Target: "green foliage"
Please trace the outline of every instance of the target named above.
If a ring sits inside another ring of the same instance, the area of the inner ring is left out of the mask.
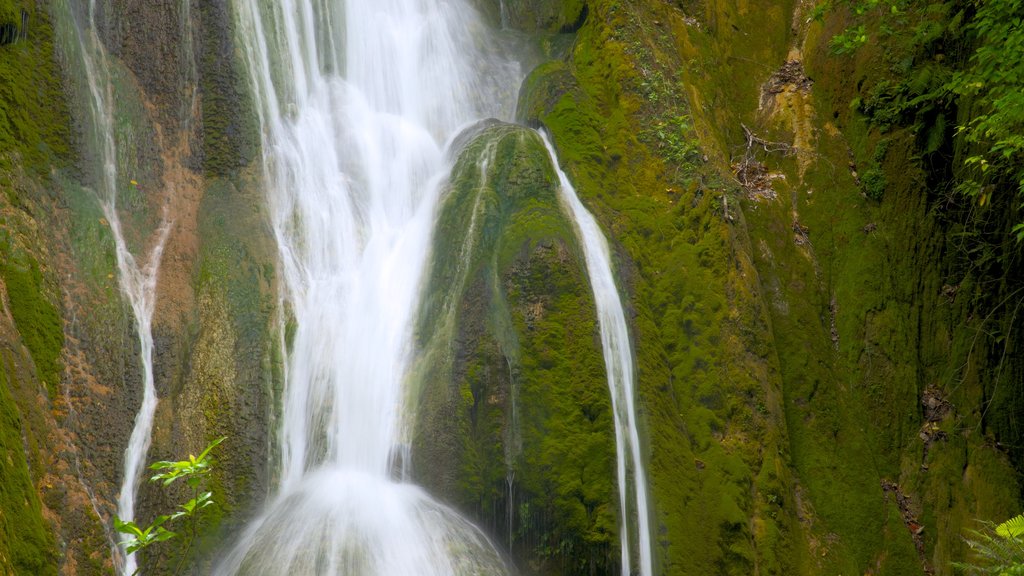
[[[1017,199],[1024,198],[1024,15],[1020,0],[989,0],[979,3],[976,14],[967,28],[977,45],[968,66],[957,74],[949,84],[951,90],[962,97],[961,102],[970,104],[972,115],[957,129],[973,147],[973,152],[964,160],[969,174],[959,189],[983,205],[1004,187],[1015,187]]]
[[[658,148],[664,159],[680,168],[692,167],[699,157],[700,153],[699,143],[695,138],[692,124],[689,116],[681,115],[671,118],[667,121],[659,121],[650,132],[658,144]]]
[[[126,553],[131,554],[152,544],[173,538],[178,535],[162,527],[171,516],[163,515],[158,517],[148,527],[142,528],[130,521],[122,521],[119,517],[114,519],[115,528],[118,532],[130,535],[133,539],[122,542],[126,549]]]
[[[197,488],[203,477],[209,474],[211,463],[209,457],[211,450],[226,439],[222,437],[210,443],[199,456],[190,455],[187,460],[173,462],[169,461],[159,461],[149,467],[153,470],[161,470],[163,471],[151,477],[150,481],[155,482],[162,481],[163,485],[167,486],[180,479],[184,479],[189,488]]]
[[[855,27],[847,29],[843,32],[834,36],[830,41],[830,47],[835,54],[846,54],[853,53],[867,42],[868,36],[864,25],[862,24]]]
[[[149,525],[142,527],[131,521],[126,521],[115,517],[114,524],[117,531],[130,537],[121,542],[127,554],[131,554],[155,544],[176,538],[180,534],[165,528],[165,524],[182,519],[189,520],[188,531],[188,539],[185,544],[175,574],[179,574],[198,531],[198,520],[200,511],[214,504],[212,492],[200,490],[203,480],[211,471],[212,464],[210,452],[226,439],[222,437],[211,442],[198,456],[189,455],[188,459],[180,461],[161,461],[151,464],[150,469],[159,472],[150,478],[150,482],[159,482],[166,487],[181,479],[192,491],[192,498],[183,504],[170,514],[157,516]]]
[[[1024,26],[1020,0],[992,0],[974,3],[977,10],[960,9],[961,2],[941,2],[906,10],[912,3],[896,0],[845,0],[818,6],[813,13],[820,17],[830,8],[847,7],[856,23],[831,39],[830,45],[836,53],[851,54],[868,42],[873,31],[893,30],[889,20],[896,18],[902,30],[913,35],[902,61],[893,65],[895,77],[876,82],[864,98],[854,105],[882,130],[912,124],[920,133],[920,147],[925,154],[935,153],[947,138],[947,113],[956,98],[961,111],[961,122],[956,132],[967,145],[956,189],[982,206],[991,203],[995,194],[1011,193],[1019,204],[1024,198]],[[965,33],[974,51],[966,61],[945,62],[945,52],[953,51]],[[1014,227],[1018,240],[1024,239],[1024,227]],[[912,26],[906,20],[911,14],[916,20]]]
[[[899,16],[906,8],[908,0],[827,0],[815,6],[811,13],[811,18],[815,20],[821,20],[828,11],[840,7],[848,9],[857,24],[846,28],[840,33],[832,37],[829,44],[834,54],[852,54],[869,41],[870,37],[869,31],[864,22],[865,18],[883,16],[889,18]]]
[[[878,167],[872,167],[865,172],[862,178],[863,187],[866,196],[871,199],[876,201],[880,201],[884,195],[886,184],[886,177],[884,172]]]
[[[965,540],[972,554],[971,562],[965,563],[955,563],[954,566],[963,574],[970,576],[994,575],[999,576],[1024,576],[1024,542],[1021,538],[1024,533],[1024,515],[1019,515],[998,525],[985,522],[980,530],[971,531],[969,536]]]
[[[1004,538],[1018,538],[1024,535],[1024,514],[1013,517],[995,527],[996,534]]]

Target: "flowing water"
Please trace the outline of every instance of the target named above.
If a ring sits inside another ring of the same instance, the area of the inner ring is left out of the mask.
[[[157,230],[144,264],[140,266],[126,244],[117,207],[119,183],[125,179],[119,174],[117,133],[115,128],[114,89],[107,55],[97,33],[95,0],[90,0],[83,23],[75,25],[81,61],[88,90],[90,131],[97,164],[96,193],[114,239],[119,285],[132,310],[139,343],[142,377],[142,399],[125,452],[123,476],[117,503],[117,514],[123,521],[133,521],[135,517],[135,499],[150,443],[154,417],[158,400],[154,384],[152,320],[155,304],[157,277],[164,247],[171,225],[165,217]],[[122,574],[134,574],[137,567],[134,555],[125,557],[115,546],[114,556]]]
[[[235,0],[239,37],[251,78],[262,132],[263,171],[272,226],[279,246],[285,323],[290,324],[280,438],[281,478],[277,496],[216,567],[218,574],[276,575],[403,575],[508,574],[506,562],[480,530],[419,488],[393,479],[408,460],[410,411],[405,384],[412,354],[412,329],[441,191],[449,168],[445,149],[461,128],[485,117],[511,118],[522,70],[506,56],[472,8],[461,0],[379,0],[375,2]],[[152,324],[158,271],[170,224],[165,217],[147,243],[150,251],[140,266],[126,242],[118,209],[119,191],[129,184],[118,159],[124,135],[119,133],[112,65],[97,34],[96,0],[85,6],[58,0],[58,12],[71,21],[87,94],[89,134],[96,160],[96,193],[114,238],[119,285],[132,310],[138,335],[142,376],[142,400],[127,447],[117,512],[123,520],[134,520],[136,494],[147,455],[158,400],[154,389]],[[614,280],[607,242],[559,168],[562,198],[577,226],[595,296],[614,415],[621,519],[622,574],[652,575],[647,497],[636,420],[631,350],[623,308]],[[137,563],[114,547],[120,574],[135,574]],[[189,33],[188,0],[183,1],[183,26]],[[556,169],[558,158],[545,138]]]
[[[498,553],[479,530],[415,486],[392,481],[392,471],[408,443],[405,379],[412,353],[412,322],[418,302],[441,185],[447,169],[444,145],[463,125],[485,116],[510,117],[520,74],[517,63],[496,56],[488,32],[471,9],[459,1],[379,0],[373,2],[240,0],[236,3],[240,40],[252,80],[262,130],[264,177],[273,229],[279,247],[286,304],[295,326],[287,360],[281,436],[281,479],[278,496],[218,567],[219,574],[372,574],[391,575],[504,574],[508,571]]]
[[[447,170],[445,144],[462,126],[484,117],[509,117],[521,77],[517,63],[501,57],[473,9],[458,0],[379,0],[374,2],[238,0],[238,35],[250,74],[262,131],[263,169],[273,230],[279,247],[285,305],[295,330],[289,341],[281,434],[281,477],[278,495],[216,568],[219,574],[313,575],[504,574],[509,570],[488,539],[474,526],[415,486],[392,480],[409,442],[405,383],[412,354],[412,330],[441,190]],[[593,220],[582,208],[572,211],[580,226],[597,299],[615,412],[622,518],[629,519],[627,499],[636,501],[640,539],[641,575],[651,575],[645,486],[635,425],[629,340],[604,241]],[[630,529],[622,529],[623,574],[631,574]],[[638,480],[627,485],[629,466]],[[574,198],[566,180],[562,189]]]
[[[637,534],[638,572],[641,576],[649,576],[653,574],[647,489],[636,417],[634,375],[632,348],[621,298],[616,285],[611,263],[611,254],[607,241],[595,219],[580,201],[569,179],[559,165],[556,152],[545,134],[541,134],[560,180],[560,198],[569,211],[576,226],[577,237],[584,251],[585,260],[597,310],[608,384],[611,397],[616,441],[617,480],[619,488],[620,514],[623,524],[620,531],[622,575],[632,574],[631,534],[635,530]],[[632,512],[635,506],[635,526],[631,526]]]

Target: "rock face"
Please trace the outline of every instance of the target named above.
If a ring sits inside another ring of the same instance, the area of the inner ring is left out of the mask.
[[[850,21],[840,10],[820,25],[809,20],[806,6],[736,2],[687,3],[681,9],[644,2],[595,2],[565,61],[540,66],[525,83],[519,106],[525,120],[548,128],[579,190],[632,261],[638,366],[651,443],[651,480],[658,510],[660,573],[873,573],[877,574],[950,573],[950,561],[966,554],[958,538],[974,517],[1003,517],[1017,508],[1019,457],[997,444],[1017,435],[1000,424],[1015,404],[1008,400],[987,413],[982,397],[1016,387],[1002,371],[1019,344],[969,337],[986,321],[999,334],[1010,332],[999,302],[1015,289],[1000,287],[1001,298],[978,293],[977,282],[1017,286],[1020,268],[1004,257],[1000,270],[979,268],[954,256],[960,208],[935,202],[934,190],[955,178],[936,156],[924,164],[929,124],[896,129],[851,112],[850,102],[891,90],[926,90],[894,86],[891,72],[868,64],[888,49],[892,60],[932,57],[894,39],[849,58],[831,55],[826,43]],[[730,180],[729,166],[759,166],[763,176],[752,182]],[[908,29],[934,27],[937,12],[903,22]],[[988,220],[991,227],[1008,231],[1005,220]],[[975,291],[970,304],[955,286]]]
[[[520,93],[519,120],[548,131],[574,184],[610,239],[630,310],[651,495],[657,574],[946,574],[967,552],[960,535],[978,519],[1001,521],[1020,507],[1022,325],[1016,318],[1023,268],[1005,239],[1021,213],[1007,198],[986,211],[951,192],[968,145],[952,129],[956,103],[921,104],[934,81],[958,66],[948,47],[963,45],[958,3],[951,0],[886,22],[895,30],[851,54],[834,55],[829,40],[852,25],[878,25],[840,8],[815,21],[806,2],[599,0],[478,0],[493,22],[531,34],[552,58],[529,74]],[[619,569],[613,432],[595,316],[580,249],[556,196],[557,179],[538,134],[521,126],[485,123],[462,135],[441,213],[417,336],[420,355],[412,381],[416,407],[411,470],[417,480],[473,518],[509,552],[523,574],[614,574]],[[0,0],[0,510],[0,574],[110,574],[111,520],[140,387],[137,335],[117,283],[112,233],[94,194],[98,162],[86,121],[87,86],[74,58],[75,29],[85,23],[82,3]],[[173,222],[161,269],[154,325],[159,405],[150,459],[181,458],[223,435],[212,486],[220,510],[202,527],[202,544],[186,561],[203,574],[214,551],[259,505],[271,486],[273,425],[282,359],[274,249],[262,207],[255,117],[236,49],[229,0],[113,0],[98,3],[97,31],[111,58],[124,153],[120,213],[132,252],[144,254],[162,217]],[[139,510],[143,519],[170,508],[180,495],[144,485]],[[147,574],[167,573],[180,559],[169,552],[142,559]]]
[[[109,574],[113,568],[111,518],[121,482],[123,455],[140,397],[138,342],[131,314],[119,292],[111,231],[93,191],[99,168],[86,117],[88,93],[83,70],[75,64],[76,29],[85,26],[84,7],[22,1],[0,4],[0,15],[25,10],[29,24],[24,41],[0,47],[0,71],[3,75],[0,176],[0,274],[2,363],[2,441],[11,465],[4,467],[4,493],[14,498],[0,503],[0,572],[19,574]],[[96,17],[97,31],[111,58],[112,89],[125,127],[118,135],[122,149],[120,214],[130,249],[142,259],[161,216],[172,223],[161,268],[154,324],[156,382],[160,403],[149,459],[178,459],[199,451],[213,437],[228,436],[211,484],[221,511],[202,528],[208,544],[192,554],[203,559],[218,538],[256,508],[269,486],[269,414],[275,379],[274,248],[260,208],[262,195],[245,171],[253,153],[238,119],[246,116],[244,105],[205,124],[205,102],[237,96],[237,77],[222,71],[234,65],[226,3],[195,10],[185,1],[100,3]],[[144,521],[182,499],[144,484],[137,515]],[[148,573],[160,573],[175,557],[143,558]],[[201,68],[202,53],[229,54],[217,69]],[[231,150],[227,157],[209,150],[218,147]],[[196,40],[197,30],[205,30],[203,46]],[[204,81],[209,74],[228,79]]]

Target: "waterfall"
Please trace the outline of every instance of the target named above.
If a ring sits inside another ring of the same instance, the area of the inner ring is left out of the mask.
[[[417,487],[394,481],[393,467],[404,465],[409,438],[405,382],[413,350],[412,327],[431,244],[431,235],[447,164],[444,145],[463,125],[485,116],[510,117],[520,76],[517,63],[501,58],[486,43],[492,35],[462,1],[382,0],[372,2],[239,0],[236,4],[239,37],[252,83],[262,133],[263,173],[271,222],[278,246],[285,304],[296,328],[288,350],[280,436],[281,478],[277,496],[216,568],[219,574],[392,574],[396,575],[503,574],[508,571],[492,544],[478,529]]]
[[[612,405],[616,444],[616,457],[621,525],[620,535],[622,575],[632,575],[630,499],[635,506],[638,555],[640,576],[653,576],[653,570],[647,489],[636,415],[633,358],[627,323],[611,265],[611,255],[607,241],[595,219],[581,203],[569,179],[558,163],[557,155],[548,137],[540,132],[560,180],[560,197],[575,224],[577,236],[582,247],[597,310],[608,384]]]
[[[119,286],[133,313],[139,342],[143,386],[141,402],[124,456],[124,471],[117,504],[117,514],[123,521],[134,521],[136,495],[149,447],[157,401],[154,383],[152,321],[155,306],[157,277],[164,246],[170,230],[170,224],[165,215],[152,240],[149,253],[141,267],[127,247],[117,207],[119,182],[117,134],[115,130],[113,85],[106,52],[98,35],[95,18],[96,1],[89,1],[86,25],[75,25],[82,65],[88,90],[90,127],[99,165],[96,185],[98,198],[114,239]],[[122,574],[134,574],[137,567],[134,555],[124,556],[115,546],[114,554]]]

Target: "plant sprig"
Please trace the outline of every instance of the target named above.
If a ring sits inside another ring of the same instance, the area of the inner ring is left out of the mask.
[[[199,492],[203,480],[212,470],[211,451],[227,438],[223,436],[213,441],[197,456],[190,454],[187,459],[179,461],[159,461],[149,466],[150,469],[159,472],[150,478],[150,482],[160,482],[165,488],[180,479],[192,490],[192,499],[179,505],[173,513],[156,517],[148,526],[142,527],[132,521],[114,517],[115,531],[130,536],[120,542],[125,548],[125,552],[129,555],[157,543],[167,541],[178,537],[180,533],[167,529],[164,525],[184,518],[191,521],[188,526],[188,538],[182,551],[180,560],[174,574],[180,574],[185,559],[197,535],[199,512],[214,504],[212,492],[208,491]],[[140,571],[137,568],[133,576]]]

